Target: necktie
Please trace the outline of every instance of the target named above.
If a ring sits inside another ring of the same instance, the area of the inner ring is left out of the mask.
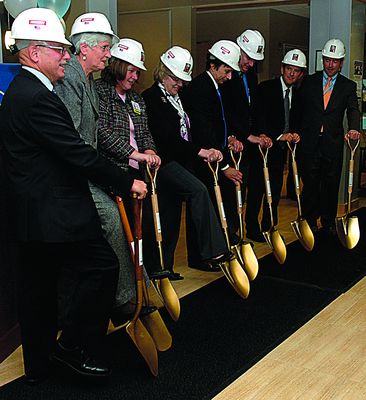
[[[329,100],[331,95],[332,89],[330,86],[331,81],[331,77],[328,77],[328,79],[323,91],[323,97],[324,105],[324,109],[326,109],[329,102]]]
[[[289,96],[290,90],[288,87],[285,91],[284,103],[285,121],[283,134],[289,132],[289,121],[290,107],[290,103]]]
[[[219,99],[221,107],[222,116],[224,127],[224,134],[223,147],[224,149],[227,145],[227,127],[224,110],[223,104],[220,91],[217,88],[217,92]]]
[[[246,76],[246,74],[243,74],[242,77],[246,93],[247,98],[248,100],[249,105],[250,103],[250,95],[249,88]]]

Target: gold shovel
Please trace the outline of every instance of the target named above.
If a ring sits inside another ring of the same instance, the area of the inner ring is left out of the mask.
[[[231,257],[230,261],[223,262],[219,264],[225,276],[229,282],[233,287],[238,294],[240,296],[245,299],[248,297],[250,290],[250,286],[248,277],[245,272],[242,266],[235,255],[237,252],[237,248],[234,246],[230,246],[230,244],[227,230],[228,228],[223,204],[220,187],[218,183],[218,168],[219,164],[217,161],[215,169],[212,166],[210,162],[208,162],[208,165],[213,174],[214,178],[214,187],[216,199],[220,217],[220,219],[226,242],[229,251],[234,252],[233,256]]]
[[[298,216],[297,220],[290,222],[291,226],[295,234],[304,248],[308,251],[312,250],[314,246],[314,236],[312,231],[307,221],[302,216],[301,206],[300,199],[300,184],[297,166],[295,156],[297,144],[295,142],[293,149],[288,141],[287,144],[292,156],[292,163],[293,177],[297,201],[298,211]]]
[[[156,280],[152,280],[154,286],[158,294],[165,306],[169,314],[174,321],[178,321],[180,314],[180,301],[168,277]],[[159,210],[156,186],[157,169],[150,169],[147,164],[147,172],[151,180],[152,190],[151,198],[155,232],[159,253],[160,262],[162,270],[164,270],[164,263],[162,247],[162,236]]]
[[[273,216],[272,205],[272,197],[270,183],[267,161],[268,153],[269,149],[267,147],[265,153],[263,151],[260,145],[258,145],[259,150],[263,158],[263,171],[265,188],[267,201],[270,213],[271,225],[269,230],[262,233],[267,243],[271,249],[277,261],[281,264],[285,263],[287,253],[285,244],[282,237],[278,231],[278,230],[274,228]]]
[[[354,147],[352,148],[349,138],[347,138],[347,143],[350,150],[351,157],[349,161],[348,182],[348,194],[347,211],[345,215],[339,218],[336,218],[336,229],[338,237],[344,247],[348,249],[354,248],[357,244],[359,240],[360,236],[360,231],[358,217],[356,216],[349,217],[351,210],[351,199],[353,187],[354,158],[355,152],[361,141],[358,139]]]
[[[239,245],[240,252],[237,252],[241,258],[245,271],[251,281],[255,279],[258,273],[258,261],[252,246],[250,242],[245,241],[244,237],[243,220],[243,205],[241,189],[240,185],[235,185],[236,192],[237,214],[238,212],[239,222],[240,237],[241,239]],[[239,170],[240,163],[242,156],[242,152],[240,152],[238,158],[235,158],[234,153],[231,149],[230,151],[231,157],[233,161],[235,169]]]
[[[140,317],[143,324],[147,329],[155,344],[157,350],[162,351],[168,350],[172,344],[172,337],[165,324],[158,310],[152,312]],[[117,202],[126,238],[129,244],[132,259],[135,263],[135,249],[133,237],[129,222],[122,199],[117,196]],[[143,279],[143,297],[147,306],[151,306],[148,290],[145,282]]]
[[[134,197],[132,200],[134,217],[135,241],[135,257],[134,261],[135,265],[136,281],[136,307],[134,315],[131,321],[126,325],[126,331],[131,338],[148,365],[151,372],[154,376],[158,376],[158,360],[157,349],[153,340],[146,328],[139,319],[139,315],[142,307],[143,289],[142,247],[141,220],[141,200],[137,200],[137,196],[134,192]]]

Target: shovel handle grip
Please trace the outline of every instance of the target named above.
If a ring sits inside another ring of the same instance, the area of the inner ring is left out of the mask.
[[[151,196],[153,215],[154,224],[156,240],[157,242],[161,242],[162,240],[162,233],[161,229],[160,216],[158,202],[157,194],[152,192]]]
[[[216,199],[220,217],[221,223],[223,229],[226,230],[228,226],[227,225],[226,217],[223,204],[220,187],[217,185],[214,186],[214,187]]]
[[[271,204],[272,202],[272,198],[270,182],[269,176],[268,167],[264,167],[263,170],[264,180],[266,195],[268,204]]]

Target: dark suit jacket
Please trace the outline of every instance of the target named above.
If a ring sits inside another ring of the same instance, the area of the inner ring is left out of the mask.
[[[56,94],[48,90],[40,80],[31,73],[23,69],[10,85],[4,97],[0,111],[0,124],[1,140],[4,147],[4,162],[10,182],[14,221],[18,239],[23,241],[38,240],[46,242],[64,242],[91,239],[97,237],[101,231],[99,218],[88,185],[88,179],[105,186],[114,187],[117,193],[128,194],[133,181],[129,176],[99,157],[97,151],[83,141],[75,129],[71,117],[63,103]]]
[[[231,80],[224,83],[220,88],[223,98],[229,133],[227,134],[236,136],[239,140],[243,141],[251,134],[255,134],[256,132],[255,120],[253,117],[253,111],[252,106],[255,102],[257,85],[257,76],[254,70],[250,69],[246,74],[251,100],[251,106],[249,103],[247,97],[243,80],[238,72],[233,71],[232,78]]]
[[[303,112],[300,132],[301,136],[301,146],[299,148],[303,154],[316,154],[318,145],[319,135],[322,126],[324,127],[323,140],[324,150],[326,155],[332,158],[341,158],[343,153],[344,134],[343,121],[345,111],[347,111],[348,129],[360,130],[360,116],[357,99],[356,90],[356,84],[352,81],[340,74],[338,75],[326,110],[324,110],[323,99],[323,72],[320,71],[307,77],[302,84],[301,91],[302,110]]]
[[[206,71],[205,71],[192,80],[192,81],[185,89],[182,96],[186,111],[190,117],[192,138],[193,142],[201,148],[215,148],[223,151],[224,139],[224,124],[222,115],[222,111],[219,98],[214,84]]]
[[[257,95],[254,107],[257,123],[258,134],[264,133],[272,139],[273,145],[269,152],[269,157],[274,161],[283,162],[286,152],[287,146],[285,142],[280,142],[276,140],[283,132],[285,124],[285,118],[283,94],[282,85],[279,77],[274,79],[268,80],[263,82],[258,85]],[[292,93],[290,113],[290,132],[298,132],[298,125],[299,111],[297,102],[298,100],[298,94],[295,88],[292,88]]]
[[[180,118],[177,111],[167,99],[156,82],[151,87],[144,91],[142,95],[145,101],[148,118],[148,125],[154,140],[157,147],[157,153],[161,158],[163,163],[167,163],[174,160],[185,166],[190,165],[197,155],[201,148],[194,144],[183,139],[180,134]]]

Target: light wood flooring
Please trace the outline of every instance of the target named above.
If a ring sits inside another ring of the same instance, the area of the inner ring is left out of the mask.
[[[214,398],[216,400],[253,400],[293,400],[297,399],[312,400],[334,399],[355,400],[366,399],[366,277],[346,293],[338,298],[280,345]],[[186,268],[185,238],[181,233],[176,260],[176,270],[184,276],[184,280],[173,283],[178,295],[182,297],[220,277],[222,273],[208,273]],[[282,199],[281,202],[278,228],[288,244],[296,239],[288,222],[297,218],[297,208],[295,202]],[[0,365],[0,386],[22,375],[21,348],[19,348]],[[259,259],[270,252],[268,245],[255,243],[255,251]],[[359,205],[365,205],[366,201],[362,200]]]

